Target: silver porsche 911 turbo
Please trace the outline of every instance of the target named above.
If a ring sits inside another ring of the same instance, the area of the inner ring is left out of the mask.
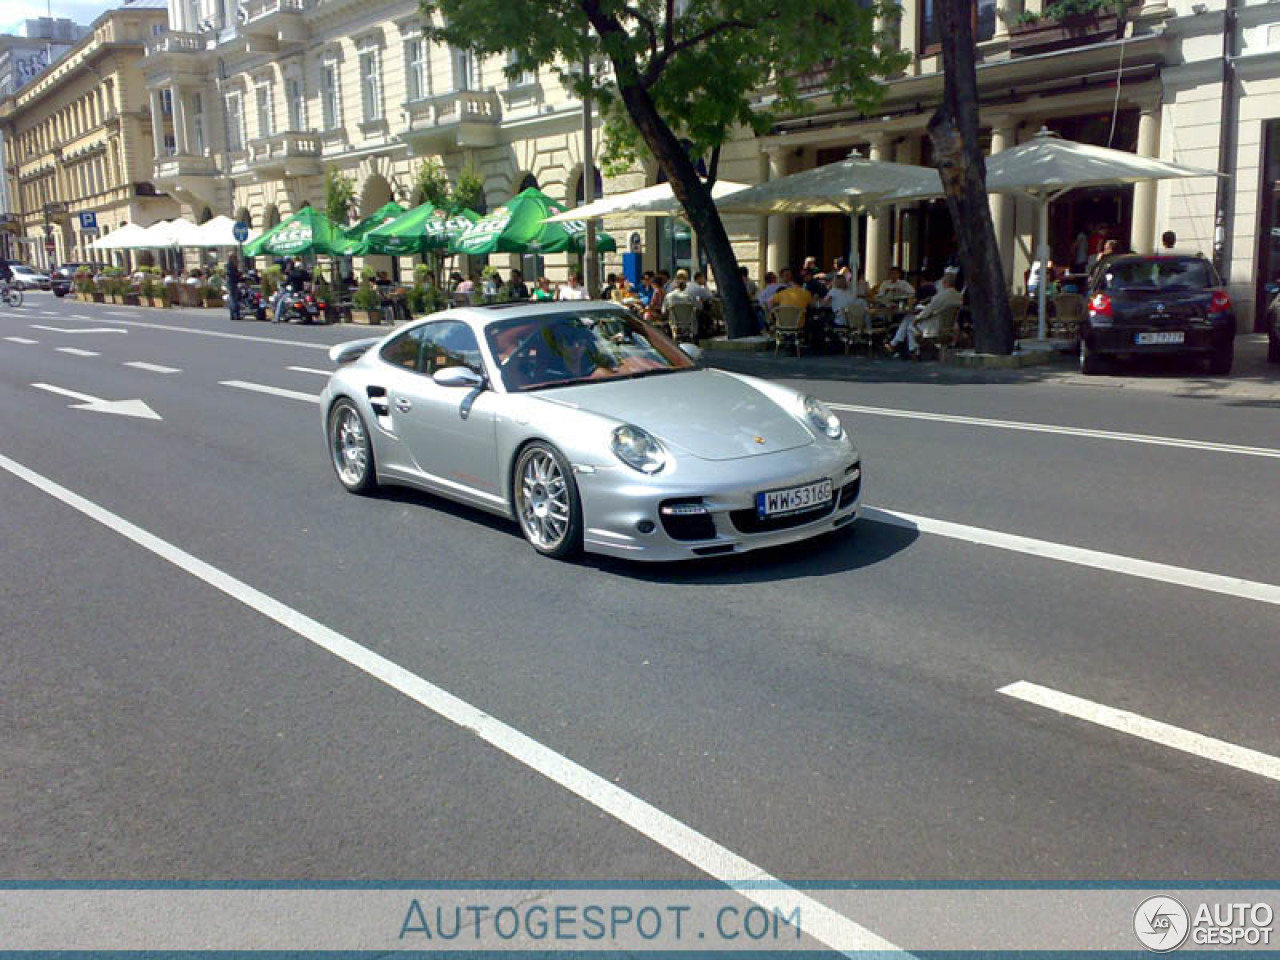
[[[350,492],[365,493],[380,483],[412,486],[516,520],[529,543],[542,554],[562,558],[586,551],[644,560],[668,561],[747,551],[817,536],[853,522],[860,505],[861,469],[857,450],[836,416],[817,399],[760,379],[700,367],[692,347],[678,347],[657,330],[607,302],[555,302],[452,309],[400,328],[385,337],[337,345],[329,353],[338,365],[320,399],[326,440],[337,477]]]

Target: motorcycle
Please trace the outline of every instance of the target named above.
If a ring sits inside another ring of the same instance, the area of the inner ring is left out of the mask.
[[[237,302],[238,308],[237,319],[251,317],[259,321],[267,321],[267,303],[265,298],[259,290],[252,286],[247,280],[242,280],[238,287]]]
[[[280,322],[311,324],[325,323],[326,303],[316,298],[314,294],[304,291],[297,291],[289,286],[284,286],[277,295],[277,298],[284,298],[284,305],[279,314]]]

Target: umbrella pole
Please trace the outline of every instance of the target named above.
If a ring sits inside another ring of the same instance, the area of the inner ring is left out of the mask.
[[[1047,219],[1050,200],[1049,195],[1044,195],[1041,199],[1039,215],[1039,227],[1038,252],[1040,268],[1040,280],[1038,294],[1039,317],[1038,332],[1039,339],[1044,340],[1047,336],[1047,290],[1049,279],[1047,271],[1048,263]]]
[[[859,212],[856,208],[850,215],[851,229],[851,243],[848,261],[854,280],[854,290],[857,291],[857,280],[861,267],[860,257],[858,252],[860,231]]]

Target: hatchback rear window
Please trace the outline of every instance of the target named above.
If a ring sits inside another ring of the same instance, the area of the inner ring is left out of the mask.
[[[1195,259],[1154,259],[1118,262],[1108,266],[1104,275],[1104,287],[1110,290],[1149,289],[1184,289],[1189,290],[1206,289],[1216,286],[1211,268],[1206,261]]]

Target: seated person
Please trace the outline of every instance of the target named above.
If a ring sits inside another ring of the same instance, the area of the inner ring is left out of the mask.
[[[582,327],[566,324],[543,329],[542,336],[550,350],[540,349],[540,358],[538,366],[538,382],[544,383],[589,377],[599,367],[594,350],[594,337],[590,330]]]
[[[760,307],[767,313],[772,298],[783,285],[779,283],[777,275],[772,271],[767,271],[765,275],[765,285],[760,291],[758,295],[758,302]]]
[[[713,299],[713,294],[706,284],[706,274],[700,271],[694,274],[692,281],[688,283],[688,291],[693,298],[700,304],[704,304]]]
[[[839,326],[846,326],[846,321],[845,309],[849,307],[860,306],[865,309],[865,301],[852,290],[847,274],[836,273],[833,278],[833,285],[824,302],[834,313],[834,325]]]
[[[940,331],[941,316],[948,310],[957,309],[963,305],[963,294],[955,288],[955,273],[944,273],[939,282],[938,292],[914,316],[908,315],[904,317],[896,332],[885,348],[893,353],[906,340],[909,351],[913,356],[918,354],[918,337],[936,338]]]
[[[533,293],[533,299],[536,301],[549,301],[555,299],[555,293],[551,286],[548,277],[542,276],[537,279]]]
[[[580,275],[575,271],[571,271],[568,276],[567,283],[556,290],[556,300],[589,300],[589,295]]]
[[[782,285],[773,296],[769,302],[771,306],[792,306],[800,308],[802,312],[815,304],[814,298],[810,291],[803,287],[792,284],[792,273],[790,269],[784,268],[781,272]]]
[[[899,304],[915,297],[915,290],[904,278],[900,267],[894,266],[889,269],[889,278],[879,285],[876,298],[879,302],[887,304]]]

